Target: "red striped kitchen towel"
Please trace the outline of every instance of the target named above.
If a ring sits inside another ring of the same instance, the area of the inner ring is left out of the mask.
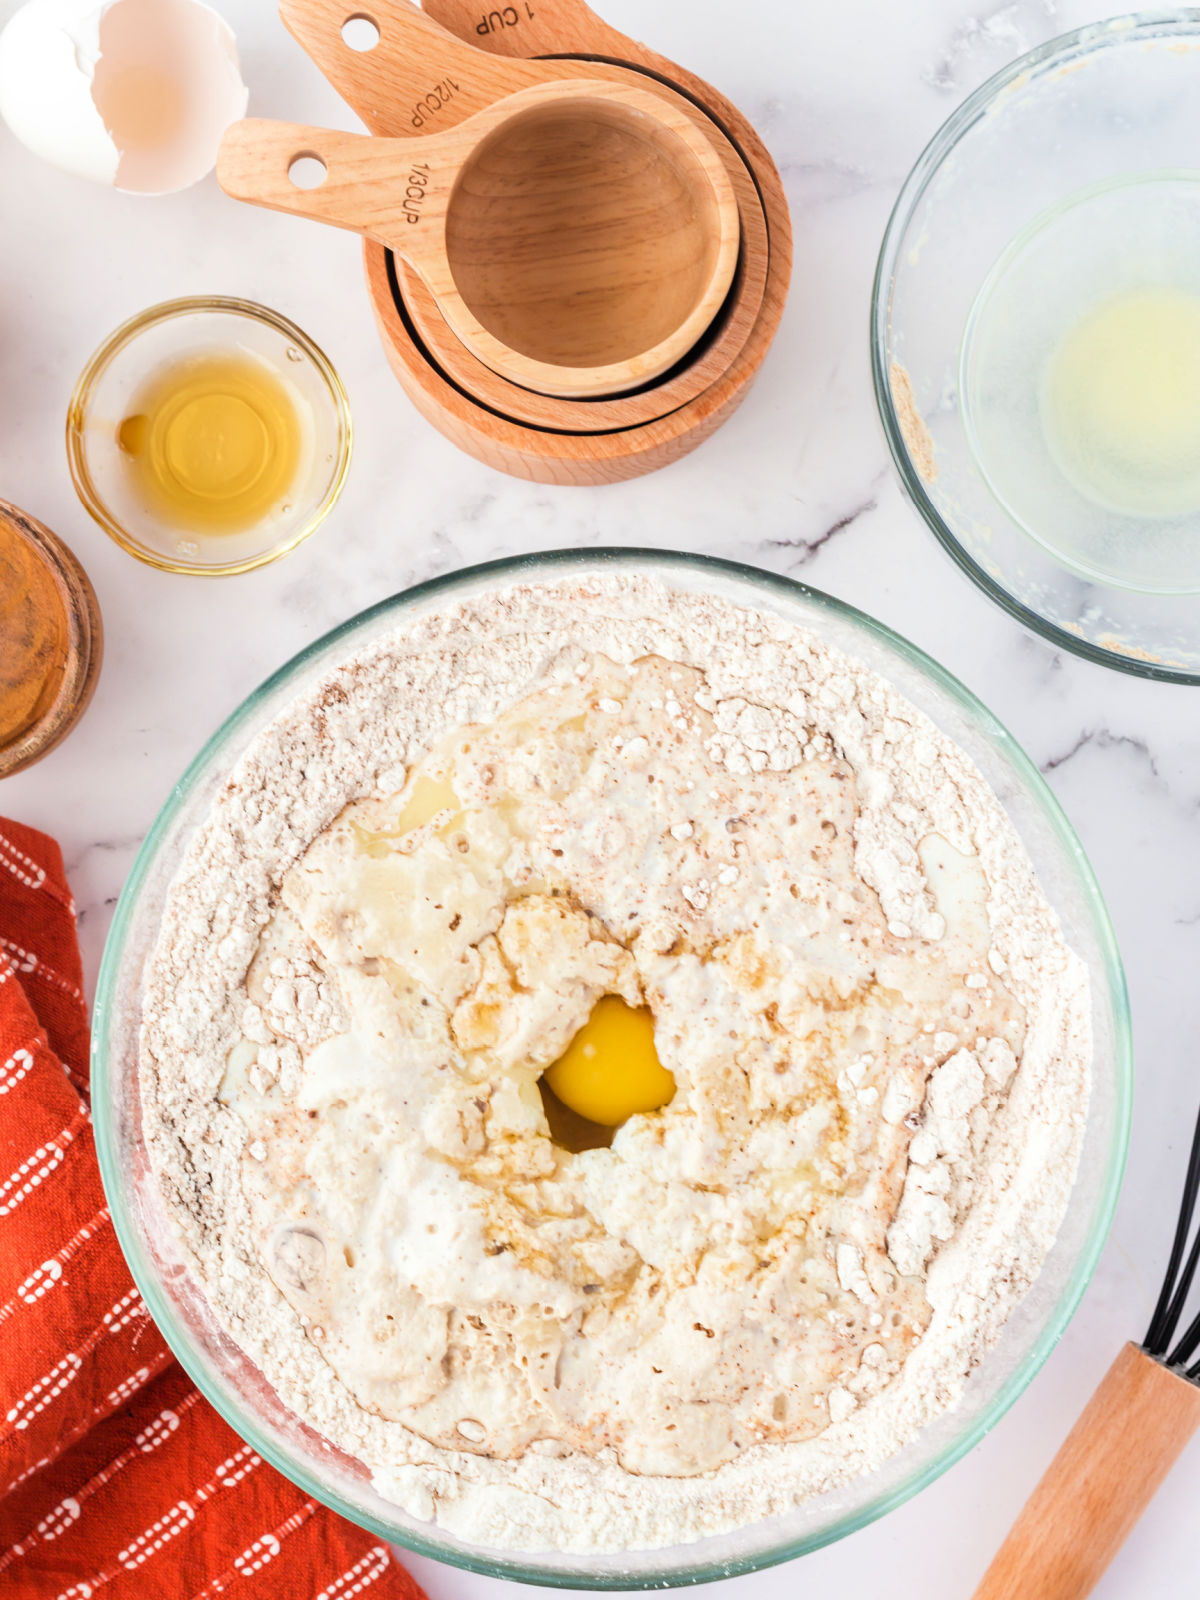
[[[423,1600],[422,1592],[379,1540],[335,1516],[285,1480],[240,1440],[193,1387],[155,1328],[124,1263],[101,1188],[88,1106],[88,1032],[74,909],[55,841],[0,818],[0,1594],[19,1600],[181,1600],[348,1600],[369,1590],[368,1600]]]

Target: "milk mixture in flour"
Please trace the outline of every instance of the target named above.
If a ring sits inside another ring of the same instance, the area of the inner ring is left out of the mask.
[[[367,1464],[385,1495],[479,1543],[519,1548],[628,1548],[678,1542],[761,1518],[881,1462],[954,1398],[1041,1264],[1066,1205],[1087,1106],[1088,989],[1001,808],[968,758],[875,674],[780,619],[634,577],[605,576],[494,592],[413,624],[364,651],[283,713],[242,759],[176,882],[148,985],[142,1068],[147,1131],[161,1192],[214,1309],[294,1411]],[[552,1134],[542,1080],[603,1003],[651,1018],[662,1091],[593,1148],[569,1147]]]

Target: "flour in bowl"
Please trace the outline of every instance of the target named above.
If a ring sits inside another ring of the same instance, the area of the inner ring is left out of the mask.
[[[966,756],[876,674],[782,619],[640,577],[616,575],[508,588],[418,619],[334,670],[257,738],[221,793],[174,886],[147,985],[142,1047],[143,1115],[162,1196],[214,1312],[295,1412],[368,1466],[387,1497],[475,1543],[499,1548],[626,1549],[676,1544],[766,1517],[879,1464],[953,1401],[1038,1270],[1066,1206],[1085,1122],[1090,1047],[1088,988],[1000,805]],[[603,1002],[648,1016],[670,1096],[589,1149],[553,1137],[540,1082]]]

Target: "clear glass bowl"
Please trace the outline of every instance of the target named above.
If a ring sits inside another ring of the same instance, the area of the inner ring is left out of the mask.
[[[69,466],[78,495],[88,511],[120,546],[140,559],[165,571],[206,576],[232,575],[253,570],[291,552],[317,529],[337,501],[348,471],[352,445],[352,427],[348,399],[338,375],[324,353],[290,320],[262,305],[234,298],[192,297],[157,304],[121,325],[92,356],[77,383],[68,408],[66,435]],[[165,522],[139,498],[123,462],[117,435],[131,400],[154,373],[183,356],[225,354],[235,350],[257,357],[282,381],[296,405],[303,441],[300,470],[284,501],[253,526],[242,531],[194,534]]]
[[[1080,843],[1042,778],[1005,729],[962,685],[915,647],[862,613],[794,581],[729,562],[666,552],[605,550],[585,554],[557,552],[495,562],[434,579],[367,610],[311,645],[254,692],[209,741],[173,790],[139,854],[119,903],[103,959],[94,1016],[92,1083],[99,1163],[118,1235],[149,1310],[196,1383],[242,1437],[305,1491],[376,1534],[414,1551],[493,1576],[579,1589],[632,1589],[681,1585],[722,1578],[791,1559],[851,1533],[910,1497],[970,1450],[1006,1411],[1045,1361],[1079,1302],[1106,1237],[1121,1180],[1130,1115],[1131,1049],[1128,1007],[1120,960],[1105,907]],[[613,569],[654,574],[677,588],[717,594],[805,625],[885,675],[973,757],[1018,829],[1068,940],[1088,965],[1093,986],[1094,1084],[1080,1171],[1060,1234],[1035,1283],[968,1384],[962,1402],[877,1471],[777,1518],[683,1547],[597,1556],[500,1553],[472,1546],[389,1505],[374,1492],[364,1470],[289,1413],[251,1362],[216,1324],[182,1261],[150,1171],[141,1128],[137,1059],[142,973],[157,937],[165,897],[190,840],[239,754],[294,696],[307,692],[327,669],[414,618],[485,589]]]
[[[1200,600],[1195,593],[1144,592],[1069,563],[1026,532],[976,464],[961,402],[960,361],[973,306],[997,261],[1023,237],[1045,227],[1072,197],[1091,186],[1120,188],[1121,179],[1178,170],[1191,157],[1200,176],[1200,9],[1117,17],[1060,37],[1018,59],[983,85],[956,110],[925,149],[902,188],[884,235],[874,286],[871,342],[875,392],[886,435],[905,488],[940,542],[975,582],[1011,614],[1061,648],[1130,673],[1173,682],[1200,683]],[[1030,474],[1045,466],[1031,456]]]

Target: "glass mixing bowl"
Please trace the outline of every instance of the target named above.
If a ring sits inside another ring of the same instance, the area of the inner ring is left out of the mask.
[[[555,552],[490,563],[429,581],[367,610],[308,647],[253,693],[210,740],[175,787],[141,849],[117,909],[100,973],[93,1034],[93,1102],[100,1167],[117,1232],[147,1306],[183,1365],[232,1427],[266,1459],[318,1500],[397,1545],[473,1570],[526,1582],[585,1589],[633,1589],[687,1584],[725,1577],[790,1559],[851,1533],[906,1500],[970,1450],[1001,1417],[1045,1361],[1078,1304],[1107,1234],[1123,1167],[1130,1111],[1131,1045],[1125,983],[1109,919],[1080,843],[1040,775],[1004,728],[961,684],[919,650],[869,617],[795,581],[729,562],[664,552]],[[599,1555],[501,1553],[473,1546],[406,1514],[374,1493],[365,1470],[289,1413],[254,1366],[217,1324],[180,1254],[151,1175],[141,1126],[137,1058],[143,968],[156,942],[165,896],[193,834],[240,753],[294,696],[307,692],[327,669],[413,619],[485,589],[615,569],[653,574],[676,588],[716,594],[802,624],[882,673],[973,757],[1014,822],[1070,943],[1091,971],[1095,1041],[1093,1092],[1079,1174],[1058,1238],[1035,1283],[968,1384],[961,1403],[875,1472],[771,1520],[682,1547]]]
[[[875,391],[885,432],[905,488],[938,539],[974,581],[1010,613],[1061,648],[1139,676],[1200,684],[1200,599],[1193,569],[1200,558],[1200,511],[1183,520],[1175,592],[1147,592],[1144,578],[1119,581],[1050,547],[1071,516],[1087,539],[1107,515],[1076,496],[1039,454],[1039,431],[1015,404],[1000,404],[997,422],[1015,453],[1006,476],[1020,487],[1017,500],[982,469],[972,445],[970,407],[963,404],[962,372],[970,378],[968,330],[993,268],[1011,266],[1013,344],[1036,339],[1039,320],[1071,314],[1071,304],[1055,305],[1070,287],[1056,229],[1069,233],[1074,200],[1084,191],[1130,197],[1145,178],[1183,183],[1200,176],[1200,9],[1120,17],[1067,34],[1025,55],[985,83],[954,112],[919,158],[900,193],[886,230],[876,273],[872,309],[872,362]],[[1069,270],[1080,275],[1079,294],[1111,254],[1143,248],[1136,222],[1124,227],[1115,213],[1089,247],[1083,241]],[[1142,268],[1149,284],[1172,265],[1169,217],[1162,237],[1145,240]],[[1018,522],[1020,494],[1041,499],[1045,544]],[[1043,250],[1041,286],[1019,285],[1020,271]],[[1135,525],[1113,531],[1129,541],[1143,536]],[[1194,263],[1197,253],[1176,241],[1177,253]]]

